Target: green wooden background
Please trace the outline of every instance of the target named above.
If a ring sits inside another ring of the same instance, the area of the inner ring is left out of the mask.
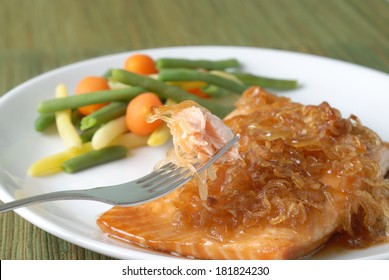
[[[219,45],[248,46],[288,50],[334,58],[362,65],[389,73],[389,0],[183,0],[0,0],[0,95],[31,78],[52,69],[74,62],[98,56],[132,50],[161,47],[197,45]],[[39,229],[12,212],[0,215],[0,259],[111,259],[104,256],[76,246],[49,234]]]

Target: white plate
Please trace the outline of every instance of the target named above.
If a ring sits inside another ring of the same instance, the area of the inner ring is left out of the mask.
[[[157,149],[143,148],[134,150],[131,156],[126,159],[82,172],[75,175],[60,174],[44,178],[31,178],[25,173],[31,163],[40,158],[63,149],[62,144],[55,133],[40,134],[34,131],[33,123],[37,115],[36,108],[39,101],[53,97],[55,86],[60,83],[65,83],[70,91],[73,91],[78,80],[86,75],[100,75],[111,67],[122,67],[124,59],[131,53],[123,53],[89,60],[63,67],[39,76],[13,89],[0,99],[0,199],[6,202],[14,200],[16,196],[25,196],[59,190],[78,188],[82,186],[98,186],[118,183],[133,179],[150,171],[155,163],[164,156],[167,147]],[[310,55],[275,50],[241,47],[200,46],[196,47],[178,47],[136,51],[139,53],[147,53],[154,58],[165,57],[178,57],[219,59],[235,57],[242,63],[244,71],[266,76],[292,78],[297,79],[302,85],[298,90],[281,93],[290,97],[294,100],[305,104],[318,104],[325,100],[337,108],[346,116],[352,113],[360,117],[364,124],[376,131],[384,140],[389,141],[389,130],[386,123],[389,118],[389,75],[384,73],[347,63]],[[171,259],[176,257],[145,250],[107,238],[96,225],[96,218],[111,207],[101,203],[74,201],[63,201],[46,203],[15,211],[31,223],[50,233],[77,245],[113,257],[123,259]],[[389,259],[389,243],[364,250],[334,252],[320,257],[335,259],[353,259],[357,258],[378,259]]]

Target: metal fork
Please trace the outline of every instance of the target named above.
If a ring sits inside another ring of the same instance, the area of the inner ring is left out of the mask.
[[[54,192],[33,196],[17,200],[0,205],[0,213],[22,207],[38,203],[59,200],[89,200],[98,201],[113,205],[122,205],[131,206],[145,203],[163,196],[182,186],[193,178],[192,172],[188,169],[176,165],[172,163],[168,163],[163,166],[140,178],[133,181],[117,185],[80,190],[70,190]],[[208,168],[217,160],[234,144],[239,140],[240,136],[238,134],[232,139],[214,155],[204,165],[197,169],[197,173],[201,173]]]

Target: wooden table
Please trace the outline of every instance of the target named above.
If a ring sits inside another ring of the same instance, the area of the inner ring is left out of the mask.
[[[0,95],[25,81],[49,70],[74,62],[102,55],[134,50],[161,47],[199,45],[218,45],[247,46],[288,50],[318,55],[351,62],[389,73],[389,1],[385,0],[273,0],[131,0],[85,0],[81,1],[57,0],[0,0]],[[109,257],[84,249],[46,233],[12,212],[0,214],[0,259],[110,259]]]

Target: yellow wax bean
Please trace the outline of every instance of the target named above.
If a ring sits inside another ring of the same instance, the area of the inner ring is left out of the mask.
[[[166,143],[170,138],[171,137],[170,130],[167,126],[165,122],[164,124],[153,132],[152,132],[147,141],[147,144],[152,147],[155,147],[160,146]]]
[[[67,149],[73,147],[80,148],[82,144],[82,140],[78,134],[76,129],[72,122],[71,117],[71,110],[64,110],[55,113],[55,117],[57,129],[60,137],[64,143]],[[62,98],[68,96],[67,90],[65,85],[61,84],[56,87],[56,98]]]
[[[129,149],[138,148],[136,147],[146,146],[147,144],[148,137],[146,136],[140,136],[135,134],[131,132],[127,132],[118,136],[109,143],[110,147],[112,145],[119,145],[127,147]]]
[[[128,131],[125,120],[125,116],[122,116],[107,123],[98,129],[95,133],[92,138],[92,145],[94,149],[100,149],[105,147],[114,139],[118,136]]]
[[[92,146],[90,142],[85,143],[79,148],[74,147],[64,151],[48,156],[39,160],[32,164],[28,170],[28,174],[31,176],[44,176],[56,173],[62,171],[61,164],[65,161],[74,157],[78,155],[83,154],[92,150]]]

